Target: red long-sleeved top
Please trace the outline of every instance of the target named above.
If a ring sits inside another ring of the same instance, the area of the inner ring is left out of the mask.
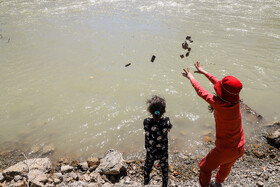
[[[240,107],[240,103],[234,104],[229,103],[221,101],[217,96],[211,94],[202,87],[196,79],[192,79],[191,82],[196,91],[198,95],[211,105],[214,109],[214,115],[216,127],[216,147],[221,148],[237,148],[243,146],[245,143],[244,134],[242,124],[242,120]],[[220,80],[209,73],[205,76],[214,84]]]

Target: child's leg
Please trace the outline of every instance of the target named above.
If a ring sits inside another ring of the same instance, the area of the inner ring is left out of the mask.
[[[201,186],[209,186],[211,178],[212,171],[214,170],[221,164],[222,160],[220,159],[221,153],[222,152],[219,152],[217,148],[214,148],[201,160],[199,164],[200,168],[199,182]]]
[[[154,154],[149,154],[147,151],[146,156],[146,158],[144,168],[144,185],[147,185],[149,183],[150,179],[150,173],[152,169],[155,159],[153,155]]]
[[[161,157],[160,162],[162,173],[162,185],[163,187],[167,187],[168,183],[168,173],[169,169],[168,158],[168,154],[164,154],[164,155],[165,156]]]
[[[215,179],[216,177],[216,182],[220,183],[224,182],[224,181],[229,174],[231,170],[232,167],[238,158],[240,158],[244,153],[245,148],[244,146],[240,148],[239,148],[231,154],[233,161],[221,165],[217,173],[216,174]]]
[[[219,169],[217,173],[216,174],[215,178],[216,182],[220,183],[224,182],[224,181],[229,174],[231,170],[231,169],[234,164],[236,160],[233,161],[226,164],[222,164]]]

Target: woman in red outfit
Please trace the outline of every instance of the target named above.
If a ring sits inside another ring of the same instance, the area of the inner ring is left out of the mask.
[[[240,158],[244,153],[245,145],[244,134],[242,124],[239,93],[242,88],[242,83],[236,78],[232,76],[227,76],[220,80],[204,70],[198,61],[195,65],[197,70],[195,73],[203,74],[213,83],[216,95],[211,94],[203,88],[190,72],[188,67],[182,75],[190,80],[191,83],[199,96],[209,103],[214,112],[216,131],[216,141],[215,143],[216,147],[207,154],[199,163],[200,169],[199,182],[201,186],[222,186],[221,184],[229,174],[232,167],[238,158]],[[215,177],[215,181],[211,181],[211,177],[212,171],[219,167],[219,169]]]

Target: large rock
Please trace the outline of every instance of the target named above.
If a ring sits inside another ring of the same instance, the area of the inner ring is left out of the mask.
[[[47,178],[46,174],[39,170],[32,170],[28,173],[28,177],[30,184],[30,186],[34,186],[35,187],[40,186],[44,186],[44,182],[45,183],[47,182]]]
[[[271,124],[273,125],[269,124],[266,126],[264,126],[270,130],[275,130],[280,129],[280,122],[274,122],[276,123]]]
[[[242,115],[246,120],[247,121],[251,123],[256,124],[262,121],[263,120],[263,116],[262,116],[252,109],[246,104],[243,102],[241,102],[241,109]]]
[[[6,180],[9,181],[13,179],[15,175],[24,175],[28,173],[28,171],[34,170],[38,170],[43,172],[44,173],[48,172],[51,168],[51,162],[49,158],[37,158],[35,159],[30,159],[22,161],[8,168],[3,171],[3,174]]]
[[[121,153],[115,150],[108,150],[104,155],[104,156],[101,161],[100,165],[97,167],[96,171],[102,174],[108,174],[117,175],[121,173],[122,171],[126,171],[126,164],[123,158]]]
[[[280,129],[279,129],[272,131],[267,137],[267,139],[270,145],[271,145],[278,148],[279,146],[280,148]]]

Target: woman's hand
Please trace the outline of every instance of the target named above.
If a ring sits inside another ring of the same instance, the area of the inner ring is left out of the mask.
[[[203,75],[207,74],[207,73],[200,64],[200,62],[197,62],[194,64],[197,70],[197,71],[193,72],[196,73],[205,74]]]
[[[183,68],[184,72],[182,74],[183,76],[189,79],[190,80],[195,78],[193,76],[190,72],[188,67],[186,72],[185,68],[184,70]]]

